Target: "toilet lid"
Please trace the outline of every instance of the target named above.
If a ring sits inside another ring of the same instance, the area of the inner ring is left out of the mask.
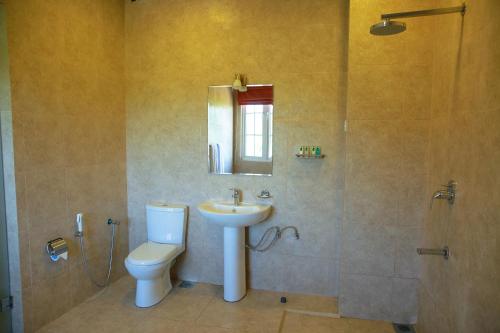
[[[128,255],[127,259],[131,264],[138,265],[152,265],[161,263],[169,260],[175,256],[180,252],[181,248],[180,246],[171,244],[165,244],[150,242],[146,242],[148,243],[144,243],[135,249]]]

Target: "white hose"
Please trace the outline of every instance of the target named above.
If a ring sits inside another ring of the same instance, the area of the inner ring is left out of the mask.
[[[110,248],[108,266],[108,270],[106,279],[104,283],[100,283],[94,279],[89,269],[88,264],[87,258],[85,253],[84,240],[83,234],[76,235],[80,240],[80,246],[82,262],[86,273],[89,278],[93,284],[101,288],[103,288],[107,286],[109,282],[111,274],[113,257],[114,244],[115,234],[115,229],[116,223],[110,219],[107,223],[111,225],[111,244]]]

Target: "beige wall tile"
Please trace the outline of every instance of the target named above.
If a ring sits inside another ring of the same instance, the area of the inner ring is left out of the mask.
[[[393,225],[398,223],[398,200],[393,198],[394,193],[398,192],[400,185],[399,177],[395,177],[391,174],[386,176],[382,175],[359,174],[355,176],[347,175],[346,180],[345,213],[345,223],[387,225]]]
[[[420,228],[424,219],[428,195],[425,184],[427,180],[431,105],[435,72],[433,66],[434,48],[427,38],[434,30],[435,19],[428,17],[416,18],[407,22],[408,28],[404,34],[380,37],[371,35],[368,30],[372,24],[379,22],[381,13],[415,10],[434,6],[434,1],[407,1],[403,3],[395,1],[350,1],[347,108],[348,136],[346,147],[345,218],[342,233],[341,277],[350,274],[362,274],[346,283],[348,296],[340,298],[340,308],[347,307],[346,313],[366,318],[389,318],[406,322],[414,322],[416,317],[415,288],[405,288],[390,282],[397,277],[418,277],[419,269],[414,247],[418,244]],[[388,297],[368,297],[382,291],[397,293],[403,299],[409,300],[411,306],[391,306]],[[366,301],[374,310],[367,307],[362,300],[364,295],[372,301]],[[345,286],[341,282],[341,295]]]
[[[38,280],[33,284],[32,293],[33,328],[36,329],[55,319],[68,310],[71,306],[71,297],[67,297],[70,295],[70,284],[66,283],[69,279],[69,272],[65,272],[53,278],[47,279],[42,279]]]
[[[64,129],[66,125],[65,120],[62,113],[54,110],[42,111],[31,110],[27,112],[23,112],[13,107],[14,118],[18,118],[23,127],[15,127],[13,132],[22,131],[25,153],[26,151],[25,160],[26,171],[36,169],[42,167],[49,167],[54,168],[63,167],[66,161],[66,156],[64,152]],[[15,147],[17,150],[17,141],[14,141]]]
[[[392,316],[391,321],[397,323],[410,323],[415,324],[417,321],[418,283],[418,279],[408,279],[394,278],[393,282],[391,299],[392,307]]]
[[[32,293],[32,289],[33,288],[29,287],[28,288],[23,285],[22,293],[23,301],[22,300],[23,308],[23,327],[26,332],[30,332],[33,331],[33,314],[34,316],[32,300],[33,298]]]
[[[249,257],[249,266],[253,268],[250,271],[248,283],[249,286],[254,289],[269,290],[281,291],[285,290],[285,286],[286,272],[287,270],[285,261],[288,256],[272,253],[268,254],[255,252],[252,252]],[[268,273],[273,270],[273,275]]]
[[[431,210],[427,209],[422,242],[423,246],[440,247],[446,244],[450,246],[452,255],[448,261],[422,258],[422,265],[419,310],[419,332],[494,332],[500,329],[498,299],[500,291],[497,275],[500,266],[497,255],[484,255],[488,253],[498,253],[497,238],[499,227],[491,222],[498,219],[498,209],[494,208],[492,199],[498,197],[498,143],[498,85],[500,81],[497,70],[499,64],[496,44],[491,42],[493,36],[498,34],[497,19],[484,24],[482,15],[498,15],[500,8],[492,1],[479,1],[468,5],[466,14],[462,20],[447,18],[446,27],[436,36],[434,43],[441,52],[434,55],[434,76],[437,83],[433,88],[429,165],[431,172],[427,186],[432,190],[452,178],[460,184],[456,204],[436,203]],[[439,82],[440,77],[448,81]]]
[[[47,226],[51,223],[51,219],[59,218],[67,215],[67,208],[65,188],[65,176],[63,168],[53,168],[47,167],[45,168],[39,168],[26,174],[26,207],[30,228]]]
[[[395,265],[395,271],[397,276],[407,278],[418,278],[420,275],[420,259],[415,248],[420,247],[421,231],[421,227],[399,227],[397,233],[397,241]]]
[[[346,274],[369,274],[385,276],[393,276],[395,267],[397,229],[393,227],[387,227],[375,225],[370,225],[360,226],[353,222],[344,224],[342,231],[342,246],[341,271]]]
[[[237,2],[221,4],[216,1],[172,2],[126,3],[127,151],[128,203],[130,222],[130,247],[134,248],[147,239],[144,205],[148,200],[161,200],[184,203],[190,206],[186,252],[179,261],[176,270],[179,278],[222,283],[222,229],[208,225],[196,210],[196,205],[207,199],[230,199],[229,187],[241,188],[245,200],[252,201],[263,188],[272,192],[273,216],[265,222],[249,229],[249,240],[255,244],[267,228],[276,225],[296,225],[301,233],[301,240],[284,239],[264,257],[251,252],[248,270],[252,286],[267,289],[303,292],[337,294],[336,266],[339,255],[339,224],[342,218],[344,178],[344,144],[343,121],[346,113],[341,94],[345,91],[347,18],[347,2],[310,1],[272,2],[259,0],[243,5]],[[208,175],[206,162],[207,122],[207,85],[230,84],[235,71],[247,74],[251,83],[272,83],[275,92],[274,164],[273,177],[225,176]],[[327,159],[314,161],[299,161],[294,156],[297,145],[320,145]],[[292,273],[298,278],[294,281],[285,277]]]
[[[391,301],[392,287],[392,279],[373,275],[349,274],[345,274],[341,272],[340,279],[340,287],[339,308],[341,316],[368,319],[391,320],[392,314],[392,305]]]
[[[121,1],[62,3],[35,1],[23,2],[7,1],[8,35],[12,97],[13,129],[22,279],[23,288],[29,292],[23,295],[25,331],[32,332],[92,295],[96,290],[88,287],[88,278],[78,269],[79,251],[73,235],[74,213],[81,211],[88,216],[86,225],[89,253],[93,257],[109,243],[109,228],[104,224],[108,216],[121,220],[120,233],[128,234],[126,216],[125,129],[123,50],[124,9]],[[62,236],[67,240],[70,251],[70,261],[50,262],[45,250],[47,240]],[[96,263],[96,271],[104,270],[105,264]],[[117,276],[125,274],[122,268],[114,271]],[[121,261],[124,256],[117,251],[117,260]],[[128,236],[122,237],[120,243],[128,242]]]

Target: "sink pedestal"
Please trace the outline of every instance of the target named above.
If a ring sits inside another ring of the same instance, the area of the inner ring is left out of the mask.
[[[265,204],[240,202],[237,206],[234,202],[214,201],[207,201],[198,205],[198,209],[202,216],[206,218],[208,223],[224,227],[224,299],[229,302],[236,302],[242,299],[246,294],[246,282],[245,227],[251,226],[263,221],[270,215],[272,206]]]
[[[246,288],[245,237],[245,227],[224,227],[224,300],[231,302],[235,302],[241,300],[246,294]]]

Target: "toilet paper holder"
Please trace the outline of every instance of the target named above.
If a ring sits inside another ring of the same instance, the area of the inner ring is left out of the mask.
[[[67,261],[68,255],[68,247],[66,242],[63,238],[59,238],[61,237],[48,241],[46,246],[46,250],[51,260],[55,262],[62,258]]]

